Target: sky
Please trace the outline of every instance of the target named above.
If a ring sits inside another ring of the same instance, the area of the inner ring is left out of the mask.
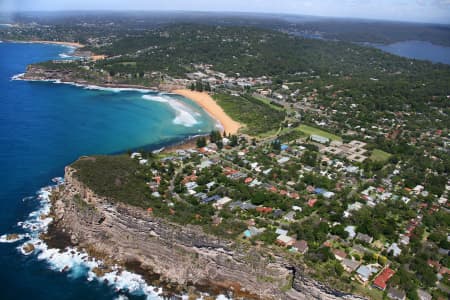
[[[13,11],[43,11],[66,10],[177,10],[200,11],[222,11],[280,13],[299,14],[305,15],[360,18],[416,22],[443,23],[450,24],[450,0],[219,0],[96,0],[0,0],[0,12]]]

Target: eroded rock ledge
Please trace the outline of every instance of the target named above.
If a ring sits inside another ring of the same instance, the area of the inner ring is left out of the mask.
[[[132,263],[141,269],[153,274],[158,274],[162,280],[184,286],[191,285],[216,287],[220,289],[232,290],[236,298],[255,299],[365,299],[354,295],[341,293],[303,275],[301,267],[293,265],[277,255],[269,255],[256,247],[240,244],[206,234],[200,228],[193,226],[181,226],[150,215],[144,210],[121,204],[114,204],[107,199],[98,196],[74,177],[76,170],[70,167],[65,168],[65,184],[61,186],[53,202],[54,226],[57,230],[68,234],[73,244],[92,251],[102,258],[125,265]]]

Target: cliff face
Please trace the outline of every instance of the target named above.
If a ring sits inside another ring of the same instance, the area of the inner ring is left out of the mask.
[[[40,65],[29,65],[25,73],[21,78],[27,80],[52,80],[64,82],[69,82],[84,85],[92,84],[107,87],[139,88],[163,91],[170,91],[178,89],[182,89],[186,87],[185,84],[173,81],[161,82],[159,80],[150,81],[145,84],[153,84],[150,86],[135,84],[126,77],[116,77],[110,76],[104,73],[92,72],[88,70],[84,70],[68,68],[64,68],[65,64],[63,62],[55,63],[55,67],[53,68]]]
[[[129,262],[139,263],[141,269],[149,270],[160,275],[162,279],[183,285],[188,284],[215,286],[233,290],[239,295],[246,298],[271,299],[363,299],[358,297],[340,293],[302,275],[302,271],[276,256],[268,256],[255,247],[239,245],[233,242],[205,234],[201,229],[193,226],[180,226],[152,216],[143,210],[119,204],[113,204],[107,199],[97,196],[74,176],[75,169],[67,167],[65,174],[66,183],[60,188],[59,196],[54,200],[53,211],[55,215],[55,226],[69,234],[71,241],[81,247],[93,249],[98,253],[102,253],[115,261],[124,263]]]

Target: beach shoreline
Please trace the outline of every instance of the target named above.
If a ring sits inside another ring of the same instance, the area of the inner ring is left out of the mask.
[[[67,42],[59,41],[39,40],[6,40],[5,42],[16,43],[20,43],[41,44],[50,44],[64,46],[72,48],[74,48],[76,52],[79,49],[85,47],[85,45],[77,42]],[[88,57],[93,61],[95,61],[104,59],[108,56],[104,55],[101,55],[93,53]]]
[[[228,134],[237,134],[240,128],[242,128],[242,124],[234,120],[227,114],[225,112],[207,92],[201,92],[193,91],[186,89],[177,89],[170,92],[174,94],[180,95],[191,100],[201,107],[216,120],[220,123],[223,129],[221,133],[225,132]]]
[[[7,42],[16,43],[22,43],[41,44],[52,44],[66,46],[77,48],[81,48],[85,46],[85,45],[82,44],[77,42],[68,42],[58,41],[38,40],[7,40]]]
[[[242,125],[229,117],[218,104],[214,101],[210,95],[205,92],[196,92],[186,89],[166,90],[155,87],[151,88],[146,86],[126,84],[90,84],[84,81],[66,81],[57,79],[27,78],[24,74],[13,76],[12,80],[38,81],[72,85],[87,88],[100,88],[141,91],[157,92],[182,96],[192,101],[198,105],[214,119],[222,128],[222,133],[225,132],[228,134],[237,134]],[[190,137],[182,141],[171,144],[163,147],[163,152],[167,153],[176,151],[196,148],[196,141],[200,136]]]

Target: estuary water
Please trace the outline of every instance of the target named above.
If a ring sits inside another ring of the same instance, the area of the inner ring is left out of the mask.
[[[368,44],[389,53],[404,57],[422,60],[427,60],[435,63],[439,63],[450,64],[450,47],[447,47],[433,44],[429,42],[423,41],[405,41],[386,45],[376,44]]]
[[[36,197],[37,190],[50,184],[51,178],[63,175],[65,166],[83,155],[96,154],[110,154],[138,148],[158,149],[166,145],[181,141],[190,136],[208,133],[217,126],[216,122],[195,103],[183,97],[153,92],[95,88],[85,88],[64,84],[10,80],[13,76],[24,71],[30,63],[65,57],[70,53],[70,48],[55,45],[12,43],[0,43],[0,235],[7,233],[27,233],[20,222],[35,217],[29,214],[44,206],[47,194],[43,191]],[[103,299],[128,298],[133,299],[157,298],[139,292],[120,294],[115,290],[120,287],[124,292],[131,286],[139,289],[140,280],[129,273],[126,278],[110,278],[117,281],[116,289],[108,284],[101,283],[86,276],[86,267],[81,265],[68,272],[61,272],[61,266],[73,264],[74,258],[60,257],[54,253],[44,253],[25,256],[21,254],[19,247],[23,241],[12,243],[0,243],[0,299]]]

